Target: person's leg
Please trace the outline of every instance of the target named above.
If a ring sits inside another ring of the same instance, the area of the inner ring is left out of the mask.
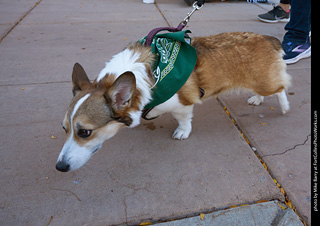
[[[261,21],[269,23],[285,22],[289,22],[290,18],[290,0],[281,0],[279,4],[276,7],[273,3],[273,9],[266,13],[258,15],[258,19]]]
[[[277,5],[280,6],[285,12],[289,13],[290,9],[290,4],[288,3],[281,3],[281,2]]]
[[[284,38],[284,42],[293,41],[309,42],[309,33],[311,29],[311,0],[292,0],[290,13],[291,11],[291,18],[289,22],[285,27],[287,31]]]
[[[285,52],[285,56],[283,57],[287,64],[294,63],[303,58],[307,58],[307,57],[311,56],[311,47],[310,43],[309,34],[311,30],[311,0],[291,0],[291,17],[289,23],[285,26],[285,30],[288,30],[284,37],[282,44],[282,46]]]

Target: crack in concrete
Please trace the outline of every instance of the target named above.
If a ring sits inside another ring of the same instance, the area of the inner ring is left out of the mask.
[[[307,142],[309,139],[310,136],[311,138],[311,134],[308,134],[307,138],[305,139],[303,143],[299,143],[295,145],[291,148],[287,149],[284,151],[280,153],[270,154],[265,155],[261,156],[261,158],[266,157],[275,156],[282,155],[286,153],[294,150],[298,147],[300,146],[304,146]]]
[[[69,190],[63,189],[51,188],[49,188],[53,190],[66,192],[71,194],[79,201],[81,201],[81,199],[73,192]]]
[[[124,196],[122,201],[125,208],[125,225],[132,225],[132,224],[132,222],[128,222],[128,211],[127,198],[128,198],[135,195],[138,191],[144,190],[153,194],[154,192],[149,190],[150,185],[147,185],[143,187],[136,188],[135,185],[122,185],[125,187],[133,190],[132,193]],[[135,224],[133,224],[133,225],[137,225]]]
[[[41,0],[40,0],[36,2],[35,5],[28,10],[14,25],[1,37],[0,38],[0,43],[8,36],[13,29],[15,29],[15,27],[19,25],[22,20],[35,8],[43,1]]]

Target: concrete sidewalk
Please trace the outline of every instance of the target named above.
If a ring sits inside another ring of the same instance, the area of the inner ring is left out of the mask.
[[[236,207],[207,214],[202,213],[198,216],[162,223],[156,224],[154,225],[161,226],[184,226],[188,225],[197,226],[210,226],[233,225],[238,225],[255,226],[259,225],[268,226],[303,226],[303,223],[299,219],[292,209],[288,208],[277,201],[272,201],[250,205],[241,205],[240,207]]]
[[[123,130],[104,144],[103,148],[82,168],[70,173],[61,173],[55,170],[55,164],[65,138],[61,123],[67,106],[72,97],[71,71],[75,62],[82,63],[91,80],[95,78],[110,57],[122,50],[127,44],[144,36],[153,28],[167,25],[176,26],[191,9],[182,1],[157,0],[157,4],[142,4],[142,0],[126,1],[44,0],[12,1],[6,0],[0,2],[0,108],[1,145],[0,158],[1,195],[0,200],[0,225],[138,225],[143,222],[155,223],[194,216],[204,213],[217,214],[225,209],[236,206],[258,203],[261,213],[268,208],[260,201],[264,201],[280,211],[281,206],[293,216],[297,225],[301,224],[294,212],[283,203],[294,209],[307,224],[311,226],[310,169],[310,102],[311,71],[310,58],[288,66],[288,71],[293,77],[293,86],[288,90],[291,110],[286,116],[282,115],[275,97],[268,97],[263,105],[256,107],[246,105],[248,94],[237,96],[225,96],[210,100],[195,108],[192,134],[188,140],[178,141],[171,139],[171,135],[177,125],[173,118],[167,115],[152,121],[144,121],[136,128]],[[230,31],[248,31],[275,36],[281,40],[284,34],[284,24],[266,24],[257,21],[256,16],[271,9],[271,5],[253,5],[242,2],[208,2],[203,9],[193,15],[187,29],[193,32],[192,36],[200,36]],[[238,216],[249,210],[245,206],[235,208],[238,212],[229,212]],[[262,225],[269,225],[270,219],[258,218]],[[241,133],[248,137],[249,145]],[[215,225],[208,223],[200,225]]]

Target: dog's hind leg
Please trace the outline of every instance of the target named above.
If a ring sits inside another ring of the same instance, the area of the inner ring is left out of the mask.
[[[247,100],[247,103],[251,105],[260,105],[264,100],[264,96],[261,96],[257,94],[258,95],[253,96]]]
[[[280,91],[282,92],[276,93],[276,94],[278,98],[281,109],[283,114],[286,114],[290,109],[289,100],[288,102],[285,90]]]
[[[186,106],[184,105],[176,109],[172,112],[171,113],[176,120],[178,121],[179,125],[175,131],[174,132],[172,136],[175,139],[183,140],[188,138],[192,130],[192,123],[191,125],[193,114],[193,105],[188,105]]]

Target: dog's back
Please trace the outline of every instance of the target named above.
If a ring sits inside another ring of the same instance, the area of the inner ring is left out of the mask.
[[[262,96],[268,96],[282,91],[288,88],[290,84],[290,77],[286,72],[286,65],[282,58],[283,51],[279,40],[273,37],[246,32],[232,32],[230,33],[225,33],[210,36],[193,38],[192,43],[197,52],[198,58],[197,63],[191,77],[184,87],[180,91],[180,99],[186,103],[196,102],[199,98],[198,91],[195,91],[194,95],[188,94],[187,89],[189,90],[192,85],[199,87],[205,91],[204,99],[213,95],[216,96],[225,91],[236,89],[248,89]]]

